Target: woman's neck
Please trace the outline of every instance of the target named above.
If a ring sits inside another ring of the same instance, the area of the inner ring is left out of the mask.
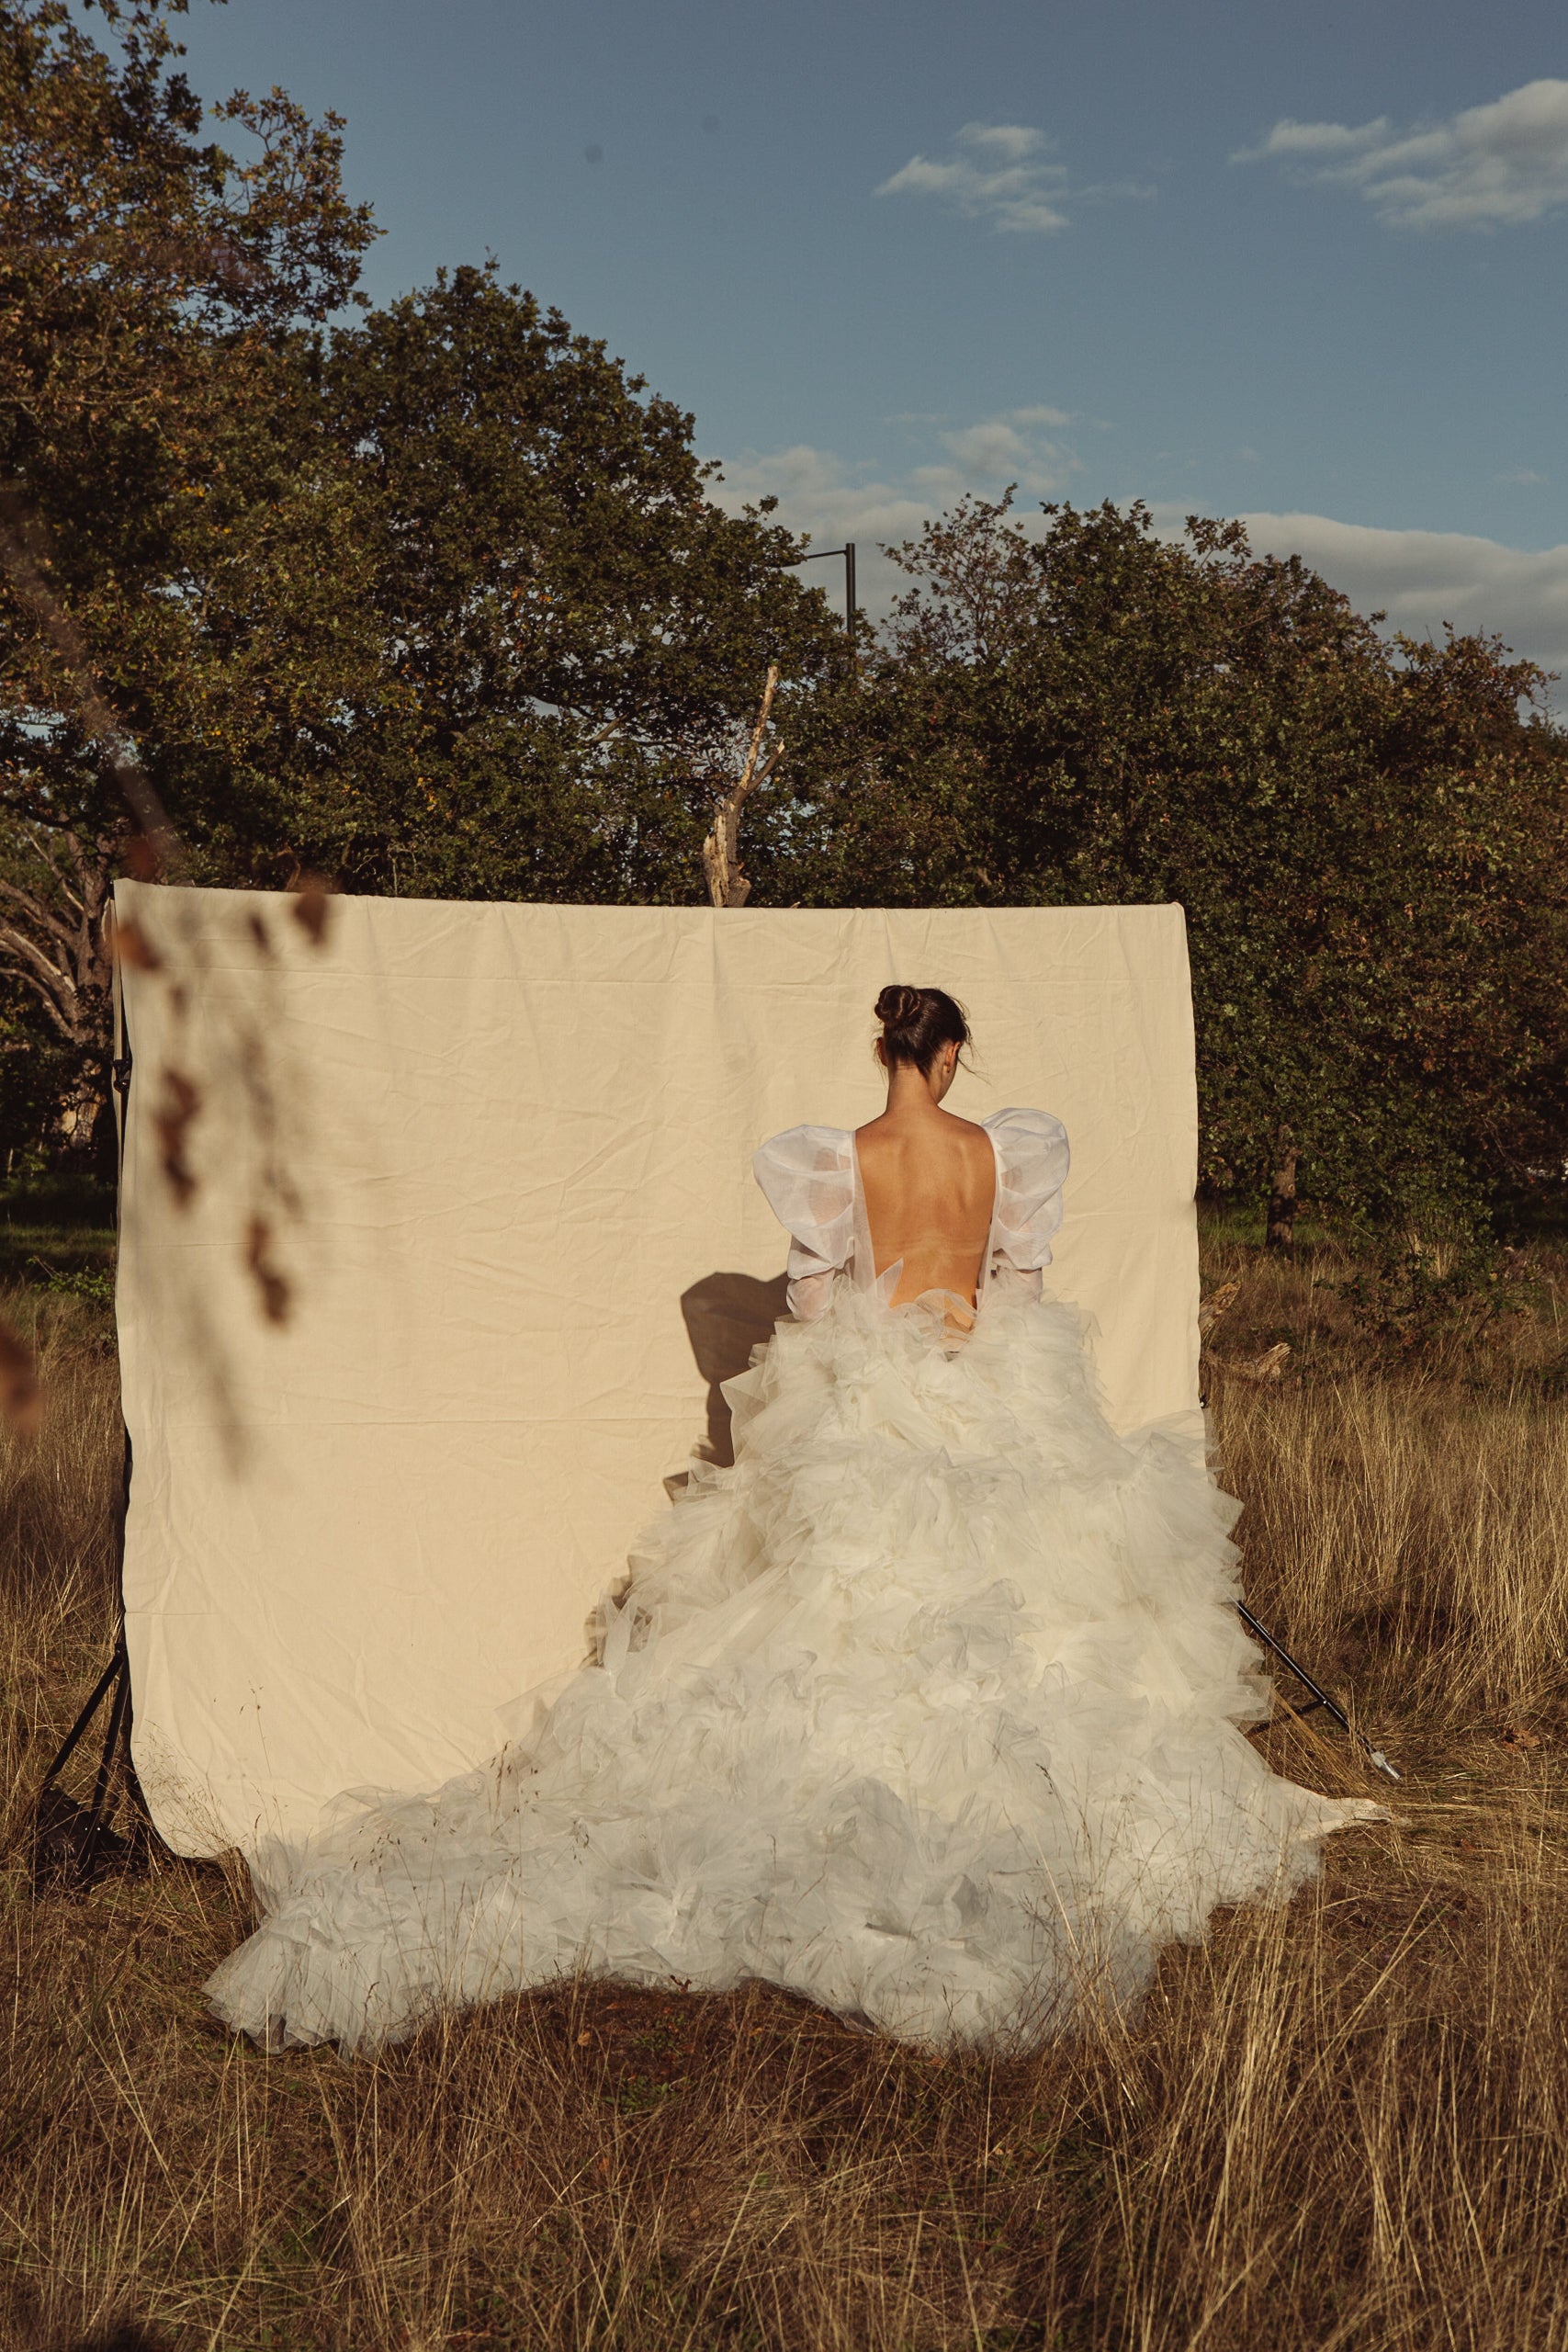
[[[928,1078],[913,1064],[901,1062],[895,1065],[889,1075],[886,1116],[902,1121],[928,1120],[938,1115],[938,1105]]]

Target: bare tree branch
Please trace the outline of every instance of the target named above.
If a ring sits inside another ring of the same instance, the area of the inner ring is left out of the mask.
[[[68,922],[51,910],[40,896],[0,876],[0,898],[20,908],[30,923],[69,948],[75,944],[80,925]]]
[[[739,908],[750,894],[750,885],[741,870],[739,854],[739,831],[741,813],[748,797],[771,777],[784,753],[783,741],[776,743],[760,772],[758,763],[780,674],[776,662],[768,666],[761,706],[741,775],[731,791],[720,800],[713,829],[703,844],[703,861],[711,900],[715,908]]]

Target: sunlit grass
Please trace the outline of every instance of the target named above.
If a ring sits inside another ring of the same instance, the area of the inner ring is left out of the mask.
[[[725,1997],[572,1984],[437,2024],[407,2046],[346,2067],[326,2052],[267,2059],[205,2018],[199,1982],[246,1924],[239,1874],[169,1862],[77,1899],[26,1895],[22,1833],[35,1776],[104,1652],[109,1623],[107,1517],[118,1460],[113,1369],[101,1318],[75,1298],[30,1298],[51,1408],[37,1446],[3,1456],[6,2014],[0,2027],[0,2340],[63,2352],[133,2322],[167,2346],[557,2346],[1082,2347],[1082,2352],[1293,2352],[1455,2346],[1528,2352],[1568,2342],[1568,1795],[1559,1731],[1568,1602],[1568,1457],[1548,1306],[1465,1358],[1374,1363],[1310,1267],[1283,1271],[1225,1241],[1213,1269],[1246,1276],[1222,1357],[1290,1335],[1302,1385],[1213,1375],[1216,1433],[1227,1483],[1245,1497],[1249,1593],[1258,1611],[1359,1703],[1404,1774],[1396,1825],[1337,1839],[1320,1882],[1286,1911],[1231,1914],[1203,1947],[1168,1952],[1145,2013],[1011,2064],[929,2060],[756,1987]],[[1336,1792],[1373,1789],[1345,1741],[1281,1721],[1263,1736],[1280,1766]]]

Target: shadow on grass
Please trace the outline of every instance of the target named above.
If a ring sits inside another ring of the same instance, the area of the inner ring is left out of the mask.
[[[170,2352],[169,2339],[154,2333],[136,2321],[126,2320],[113,2324],[108,2329],[80,2337],[62,2348],[62,2352]]]

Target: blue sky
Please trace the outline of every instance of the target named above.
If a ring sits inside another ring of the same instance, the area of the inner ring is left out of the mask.
[[[904,537],[961,492],[1020,481],[1021,502],[1145,498],[1172,527],[1187,511],[1249,516],[1258,545],[1298,548],[1348,593],[1419,632],[1442,621],[1499,629],[1520,649],[1568,672],[1568,471],[1562,387],[1568,369],[1568,14],[1540,0],[1314,0],[1311,7],[1232,0],[236,0],[220,9],[195,0],[186,30],[191,75],[207,96],[280,83],[310,109],[347,115],[347,179],[384,228],[365,282],[378,300],[485,254],[695,413],[699,447],[724,462],[728,498],[776,492],[785,518],[828,543],[855,537],[867,604],[887,592],[872,543]]]

